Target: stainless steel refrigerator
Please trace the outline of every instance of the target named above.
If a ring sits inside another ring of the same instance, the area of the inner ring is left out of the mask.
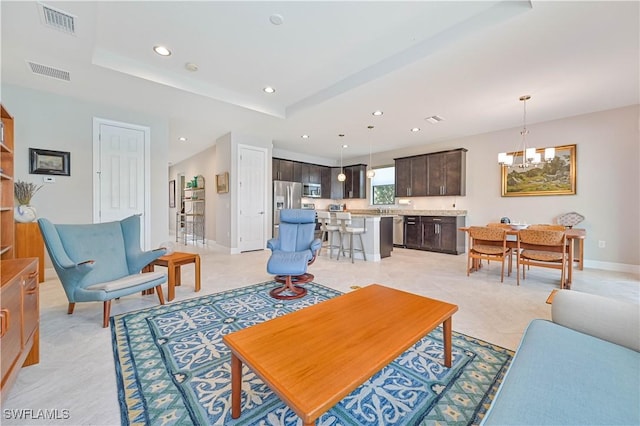
[[[279,181],[273,181],[273,238],[277,238],[279,234],[278,235],[280,220],[280,210],[285,209],[300,209],[302,201],[302,184],[297,182]]]

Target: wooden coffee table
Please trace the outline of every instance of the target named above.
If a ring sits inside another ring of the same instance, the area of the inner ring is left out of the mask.
[[[175,286],[181,285],[181,276],[180,267],[190,263],[194,263],[195,271],[195,291],[197,292],[201,290],[200,258],[199,254],[179,252],[174,252],[170,254],[162,256],[156,259],[144,268],[143,271],[148,272],[154,272],[154,266],[162,266],[167,267],[168,281],[168,301],[172,301],[175,297]],[[153,294],[153,289],[149,292]]]
[[[444,346],[443,365],[451,367],[452,315],[459,309],[456,305],[373,284],[344,295],[224,336],[223,340],[231,350],[232,418],[238,418],[241,413],[242,366],[243,362],[261,378],[302,420],[305,425],[313,425],[315,420],[373,375],[395,359],[421,338],[443,323]]]

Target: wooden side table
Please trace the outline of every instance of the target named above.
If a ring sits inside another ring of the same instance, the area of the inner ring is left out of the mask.
[[[190,263],[195,263],[195,292],[200,292],[201,286],[200,255],[192,253],[174,252],[174,253],[157,258],[143,269],[144,272],[154,272],[154,266],[163,266],[168,268],[168,301],[172,301],[175,297],[175,286],[181,285],[181,276],[180,267]],[[142,294],[148,294],[153,293],[153,289],[150,290]]]
[[[39,272],[38,283],[44,282],[44,242],[37,222],[21,223],[16,221],[15,226],[15,258],[24,258],[37,257],[39,260],[38,266]]]

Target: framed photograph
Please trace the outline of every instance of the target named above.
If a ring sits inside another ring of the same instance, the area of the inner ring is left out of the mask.
[[[522,163],[523,152],[509,153],[514,156],[513,167],[502,166],[502,197],[520,196],[567,195],[576,195],[576,145],[555,146],[555,157],[550,162],[543,162],[538,165],[525,168],[516,166]],[[544,156],[544,148],[536,150]]]
[[[30,164],[29,173],[32,174],[58,175],[65,176],[70,176],[70,152],[57,151],[29,148],[29,154]]]
[[[171,180],[170,182],[169,180],[169,207],[171,208],[175,208],[176,206],[175,198],[176,196],[176,182],[175,180]]]
[[[230,173],[226,172],[221,174],[216,175],[216,183],[217,193],[228,193],[229,191],[229,174]]]

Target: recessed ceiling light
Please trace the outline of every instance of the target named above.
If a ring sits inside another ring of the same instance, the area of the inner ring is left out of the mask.
[[[383,115],[383,112],[379,110],[377,110],[373,112],[372,115],[377,116],[379,116]]]
[[[267,86],[268,87],[264,87],[263,90],[266,93],[270,94],[275,93],[275,89],[273,87]]]
[[[198,65],[194,63],[189,62],[185,64],[185,69],[191,72],[195,72],[199,69]]]
[[[433,116],[425,118],[425,122],[426,121],[432,124],[436,124],[444,120],[444,118],[440,116],[436,115]]]
[[[417,132],[421,130],[420,128],[415,127],[411,129],[411,132]]]
[[[153,49],[158,55],[165,56],[169,56],[171,55],[171,51],[166,47],[165,46],[157,45],[158,46],[154,46]]]
[[[179,137],[178,140],[183,142],[187,141],[187,138],[185,137]]]
[[[306,139],[310,138],[309,137],[309,135],[305,134],[304,133],[301,137],[301,138]]]

